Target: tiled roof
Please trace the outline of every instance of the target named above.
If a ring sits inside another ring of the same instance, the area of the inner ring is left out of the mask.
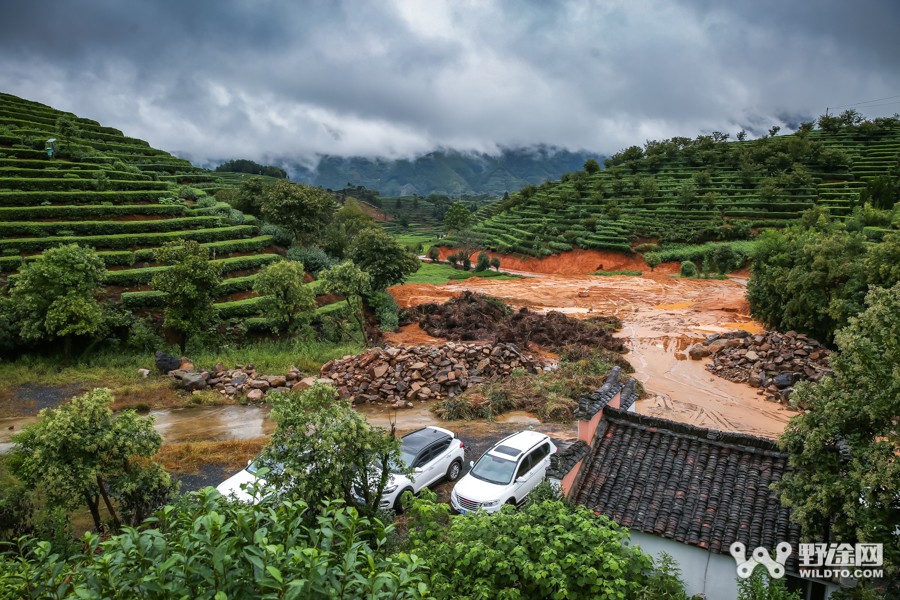
[[[584,395],[579,398],[579,405],[576,411],[576,416],[580,419],[589,420],[594,415],[608,405],[617,393],[621,393],[620,407],[624,410],[630,407],[638,398],[638,393],[636,389],[636,380],[622,375],[620,367],[614,366],[601,387],[595,391]]]
[[[550,457],[550,466],[547,471],[547,477],[562,480],[590,450],[590,446],[582,440],[576,440],[571,442],[557,442],[558,451]]]
[[[750,552],[759,545],[773,550],[779,541],[789,541],[796,549],[800,530],[789,521],[789,511],[781,505],[769,486],[780,479],[787,468],[787,455],[779,451],[772,441],[747,435],[720,432],[607,407],[572,495],[573,500],[609,517],[627,528],[663,537],[726,555],[734,541],[742,541]]]

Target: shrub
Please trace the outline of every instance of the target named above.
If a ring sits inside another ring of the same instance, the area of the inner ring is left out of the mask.
[[[309,273],[315,274],[336,264],[336,260],[326,254],[324,250],[317,246],[314,245],[306,247],[300,247],[296,246],[288,249],[286,256],[289,260],[301,262]]]
[[[211,208],[216,206],[217,202],[215,198],[208,196],[206,196],[199,199],[195,206],[198,208]]]
[[[478,256],[475,271],[485,271],[489,270],[490,266],[490,258],[487,253],[481,252]]]
[[[680,275],[683,277],[688,277],[692,278],[698,276],[698,271],[697,267],[694,262],[689,261],[685,261],[681,263],[680,270]]]
[[[367,299],[368,304],[375,314],[379,322],[382,331],[393,331],[397,329],[399,325],[399,309],[392,295],[385,291],[381,291],[370,295]]]
[[[427,256],[432,262],[436,262],[439,258],[440,253],[438,247],[433,245],[428,249]]]
[[[285,247],[289,247],[293,241],[293,236],[290,232],[283,228],[273,224],[265,224],[260,228],[260,233],[264,235],[268,235],[272,236],[272,241],[277,245]],[[300,260],[299,262],[304,262],[305,261]]]

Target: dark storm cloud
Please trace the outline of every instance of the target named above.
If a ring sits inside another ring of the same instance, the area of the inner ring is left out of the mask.
[[[791,125],[824,112],[825,107],[900,94],[900,43],[893,30],[900,21],[900,5],[890,0],[857,2],[760,0],[752,2],[683,1],[471,2],[301,2],[244,0],[200,1],[33,0],[4,3],[0,25],[0,89],[87,116],[199,161],[239,156],[262,160],[282,157],[313,161],[317,154],[410,156],[439,146],[491,151],[497,147],[546,143],[607,153],[650,139],[710,131],[764,130],[774,124]],[[869,114],[893,114],[898,105],[870,106]]]

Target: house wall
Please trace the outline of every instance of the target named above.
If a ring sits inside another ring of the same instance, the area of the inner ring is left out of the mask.
[[[560,485],[564,497],[568,497],[571,490],[577,477],[584,462],[584,459],[578,461],[572,469],[563,478]]]
[[[735,560],[729,555],[718,554],[671,540],[636,531],[631,531],[631,545],[640,547],[642,551],[656,558],[660,553],[665,552],[673,557],[680,567],[686,591],[689,597],[699,593],[709,600],[738,600],[738,590],[736,566]],[[822,582],[827,586],[826,599],[834,592],[840,588],[834,584]]]
[[[603,409],[597,411],[589,421],[583,420],[578,420],[578,439],[590,445],[593,443],[594,435],[598,425],[603,416]],[[620,408],[621,393],[617,393],[606,405],[616,408]]]

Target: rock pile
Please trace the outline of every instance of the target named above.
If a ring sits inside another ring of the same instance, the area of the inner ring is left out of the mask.
[[[823,376],[831,374],[828,362],[828,350],[815,340],[794,331],[782,333],[772,331],[757,335],[753,335],[745,331],[736,331],[721,335],[716,334],[689,348],[688,353],[692,359],[699,360],[707,356],[712,356],[712,362],[705,367],[712,373],[734,382],[745,383],[758,388],[758,393],[776,401],[786,402],[796,382],[803,380],[819,381]]]
[[[329,362],[322,367],[321,375],[334,381],[341,395],[355,403],[372,402],[387,402],[396,408],[411,407],[414,401],[440,399],[458,394],[469,387],[509,374],[515,369],[523,369],[531,374],[554,368],[520,351],[515,345],[502,343],[460,343],[448,342],[441,345],[429,345],[402,347],[373,348],[359,355]]]

